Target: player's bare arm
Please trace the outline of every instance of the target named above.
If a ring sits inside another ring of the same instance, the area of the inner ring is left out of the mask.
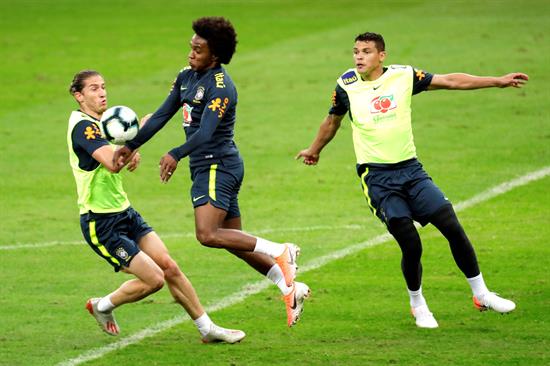
[[[501,88],[512,87],[521,88],[528,80],[528,76],[527,74],[515,72],[498,77],[482,76],[478,76],[461,73],[439,74],[434,74],[428,90],[443,89],[468,90],[492,87],[497,87]]]
[[[316,137],[310,147],[299,152],[295,158],[296,159],[304,158],[303,159],[304,164],[309,165],[314,165],[318,163],[320,151],[332,140],[340,126],[344,115],[340,116],[332,114],[329,114],[321,124]]]
[[[122,164],[117,164],[115,158],[116,154],[120,149],[113,151],[113,147],[109,145],[105,145],[97,149],[92,153],[92,157],[108,169],[111,173],[116,173],[120,172],[125,165],[128,164],[128,170],[133,171],[137,168],[141,160],[139,153],[137,151],[130,151],[130,154],[127,160]]]

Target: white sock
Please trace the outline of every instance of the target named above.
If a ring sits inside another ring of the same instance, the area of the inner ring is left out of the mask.
[[[471,278],[467,278],[467,280],[471,286],[472,292],[475,297],[479,299],[482,299],[489,291],[484,281],[482,274],[480,273],[479,275]]]
[[[272,242],[262,238],[257,237],[257,241],[254,250],[254,252],[265,254],[274,258],[279,257],[283,253],[285,249],[285,245]]]
[[[106,297],[101,298],[97,305],[98,311],[103,312],[108,312],[112,311],[115,307],[115,306],[110,300],[110,295],[104,296]]]
[[[211,326],[213,323],[206,312],[201,315],[201,316],[194,320],[194,322],[198,329],[202,337],[206,336],[210,330]]]
[[[270,269],[266,275],[267,278],[269,279],[278,286],[284,296],[288,294],[292,291],[292,287],[288,287],[285,280],[284,275],[281,269],[278,264],[274,264]]]
[[[418,290],[414,291],[407,289],[410,299],[410,304],[412,308],[415,308],[422,305],[427,305],[422,293],[422,288],[421,286]]]

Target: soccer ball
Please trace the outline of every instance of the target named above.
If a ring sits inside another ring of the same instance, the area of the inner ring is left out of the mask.
[[[115,106],[106,110],[101,117],[100,124],[105,137],[109,141],[115,144],[121,145],[128,141],[133,139],[137,134],[139,130],[139,122],[136,113],[131,109],[125,106]]]

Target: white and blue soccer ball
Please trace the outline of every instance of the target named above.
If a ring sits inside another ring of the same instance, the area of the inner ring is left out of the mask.
[[[102,116],[100,121],[102,132],[107,140],[115,144],[121,145],[128,141],[133,139],[137,134],[139,130],[139,122],[136,113],[128,107],[124,106],[113,106],[105,111]]]

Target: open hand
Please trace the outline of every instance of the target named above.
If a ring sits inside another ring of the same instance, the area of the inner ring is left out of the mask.
[[[161,159],[159,163],[160,175],[161,182],[165,183],[169,182],[168,181],[172,176],[174,172],[177,168],[178,161],[174,159],[171,155],[167,153]]]

